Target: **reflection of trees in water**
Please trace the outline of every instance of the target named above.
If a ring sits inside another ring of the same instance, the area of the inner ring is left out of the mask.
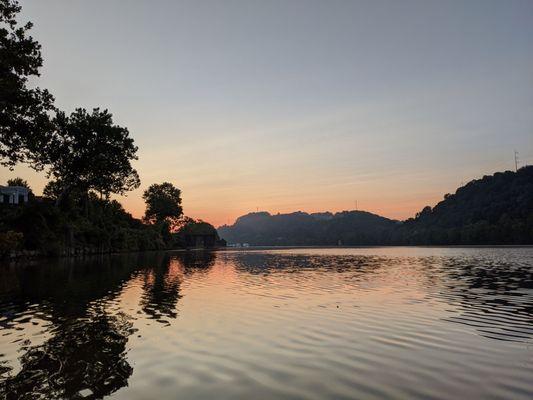
[[[110,316],[106,314],[102,309],[90,311],[87,316],[66,320],[54,327],[54,336],[42,345],[28,349],[20,359],[21,371],[0,384],[0,393],[5,399],[64,398],[75,398],[82,395],[86,398],[99,398],[110,394],[127,385],[127,381],[133,370],[126,359],[126,345],[128,336],[132,333],[132,324],[125,315]]]
[[[416,284],[423,288],[432,297],[456,306],[455,310],[447,320],[473,327],[480,335],[493,339],[523,341],[533,339],[533,267],[531,263],[509,260],[502,260],[498,254],[494,258],[486,257],[455,257],[451,256],[405,257],[337,255],[332,256],[283,254],[252,252],[235,252],[225,254],[241,273],[265,275],[280,273],[298,274],[299,279],[307,280],[306,273],[310,271],[336,272],[345,273],[350,282],[357,283],[374,279],[378,273],[391,278],[392,274],[399,274],[398,279],[404,281],[417,280]]]
[[[117,257],[93,257],[82,259],[73,258],[69,259],[48,260],[17,265],[5,266],[0,269],[0,280],[5,280],[11,282],[10,286],[3,287],[0,292],[0,296],[9,299],[10,304],[17,305],[22,310],[27,309],[28,303],[35,304],[39,307],[50,306],[56,314],[66,315],[70,312],[75,314],[85,309],[88,303],[106,296],[116,296],[138,267],[138,257],[130,255]]]
[[[34,345],[28,340],[21,343],[20,371],[14,375],[8,363],[0,363],[0,399],[27,399],[100,398],[113,393],[127,385],[133,369],[126,359],[128,338],[134,331],[131,317],[118,311],[121,307],[115,303],[125,284],[140,273],[145,279],[141,303],[144,312],[156,319],[175,318],[177,303],[180,298],[180,285],[184,274],[208,270],[214,263],[215,253],[199,252],[187,252],[170,257],[160,253],[77,259],[66,259],[0,267],[0,313],[3,328],[14,332],[19,326],[21,316],[37,316],[48,324],[47,333],[52,336],[42,344]]]
[[[268,274],[277,272],[290,273],[301,273],[309,270],[333,272],[351,272],[362,275],[375,272],[397,261],[388,257],[348,255],[317,255],[295,254],[283,254],[252,252],[235,252],[233,253],[227,253],[239,271],[254,274]]]
[[[3,287],[0,296],[7,300],[0,302],[1,314],[4,318],[4,328],[12,330],[17,329],[17,318],[22,315],[33,315],[48,322],[47,332],[53,336],[41,345],[32,346],[28,339],[21,349],[26,352],[20,357],[21,371],[11,376],[11,369],[8,365],[0,366],[0,398],[13,399],[31,399],[76,398],[80,393],[89,398],[100,398],[125,386],[133,370],[126,360],[126,343],[133,330],[130,318],[124,314],[114,314],[108,307],[120,293],[123,285],[131,278],[138,265],[137,257],[132,256],[120,257],[102,257],[83,259],[67,259],[0,268],[0,279],[6,278],[14,284],[10,287]]]
[[[511,341],[524,341],[533,338],[533,266],[527,263],[513,262],[498,262],[484,258],[454,259],[450,258],[443,263],[442,270],[445,275],[443,280],[444,288],[436,295],[452,304],[460,306],[461,313],[450,317],[450,321],[474,327],[483,336],[495,339]]]
[[[167,255],[161,261],[155,264],[152,268],[148,269],[143,272],[143,293],[140,302],[143,312],[147,314],[149,318],[154,319],[162,323],[169,324],[165,318],[176,318],[177,314],[176,308],[178,300],[181,298],[180,291],[181,279],[179,271]]]
[[[52,337],[41,345],[22,344],[21,371],[13,375],[8,365],[0,365],[0,398],[12,399],[57,398],[75,398],[80,393],[96,399],[113,393],[127,384],[133,370],[126,358],[128,337],[133,333],[132,321],[127,315],[118,313],[120,307],[115,302],[125,284],[135,276],[145,278],[140,306],[148,316],[160,320],[176,318],[182,280],[188,275],[207,273],[215,263],[216,252],[185,252],[166,255],[159,254],[87,260],[62,260],[49,265],[40,263],[35,265],[0,268],[0,314],[3,324],[0,329],[15,330],[21,315],[36,315],[50,324],[46,331]],[[245,252],[239,253],[225,253],[221,258],[230,260],[243,275],[252,274],[296,273],[302,281],[307,279],[306,272],[317,270],[326,273],[344,273],[347,278],[358,282],[375,279],[377,274],[390,277],[392,266],[405,265],[405,270],[397,268],[395,273],[410,273],[414,267],[424,289],[432,296],[455,306],[448,320],[474,327],[481,336],[505,340],[530,340],[533,336],[533,268],[531,264],[508,261],[493,262],[488,258],[426,257],[336,256],[281,254]]]
[[[143,311],[151,318],[168,325],[169,323],[167,319],[173,319],[177,317],[177,303],[181,297],[180,290],[181,283],[184,275],[199,271],[208,271],[214,264],[216,257],[215,252],[193,251],[188,252],[178,253],[170,255],[166,255],[153,267],[144,271],[143,282],[143,293],[140,303]]]
[[[215,263],[216,259],[216,252],[210,251],[186,251],[188,252],[183,252],[176,255],[175,259],[183,265],[185,274],[208,272],[212,268]]]

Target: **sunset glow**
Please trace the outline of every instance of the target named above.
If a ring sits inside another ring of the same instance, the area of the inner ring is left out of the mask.
[[[531,2],[469,2],[459,6],[452,2],[406,2],[387,10],[374,2],[297,2],[281,3],[157,2],[128,2],[128,8],[119,2],[73,2],[26,0],[21,18],[34,21],[33,32],[43,46],[44,67],[36,83],[51,90],[59,107],[69,112],[75,107],[109,107],[117,124],[128,127],[139,149],[139,159],[134,165],[141,177],[141,187],[120,200],[138,218],[145,212],[141,194],[152,183],[170,181],[182,190],[185,214],[218,225],[231,223],[240,215],[262,209],[271,213],[334,211],[362,209],[395,219],[409,218],[426,205],[433,205],[464,182],[497,171],[514,169],[513,151],[518,148],[522,165],[533,162],[533,80],[533,38]],[[0,170],[0,182],[17,175],[27,179],[38,194],[46,182],[46,177],[19,166],[15,171]]]

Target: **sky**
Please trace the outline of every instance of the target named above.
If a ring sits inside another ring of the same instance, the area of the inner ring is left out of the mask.
[[[533,163],[533,0],[406,1],[281,0],[216,1],[20,0],[23,10],[20,20],[34,22],[33,35],[42,45],[44,64],[36,84],[53,92],[58,107],[70,113],[77,107],[110,109],[116,123],[127,127],[139,148],[139,160],[133,163],[143,183],[140,188],[119,199],[134,216],[143,216],[142,191],[151,184],[169,181],[181,189],[185,214],[219,225],[233,222],[240,215],[258,210],[286,213],[299,210],[308,212],[362,209],[396,219],[409,218],[426,205],[432,206],[463,183],[497,171],[514,169],[514,150],[519,151],[521,165]],[[15,171],[0,170],[0,182],[16,175],[26,178],[38,194],[46,182],[44,175],[19,166]]]

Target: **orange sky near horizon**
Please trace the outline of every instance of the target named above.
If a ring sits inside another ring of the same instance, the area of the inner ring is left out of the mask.
[[[412,217],[426,205],[433,206],[443,199],[444,193],[453,193],[461,183],[471,180],[467,176],[456,183],[452,181],[433,182],[427,177],[398,176],[392,181],[384,176],[382,181],[377,179],[373,181],[336,186],[325,184],[320,187],[301,185],[293,186],[259,181],[254,185],[249,185],[246,191],[239,190],[240,181],[224,182],[214,187],[203,187],[191,176],[181,184],[176,180],[168,179],[182,190],[182,198],[185,215],[206,221],[217,227],[226,224],[233,224],[236,218],[250,212],[266,211],[272,214],[300,211],[311,213],[328,211],[335,212],[355,209],[357,200],[357,209],[374,213],[388,218],[402,220]],[[25,167],[18,167],[13,171],[0,169],[0,179],[4,181],[17,175],[28,181],[36,194],[41,194],[46,181],[43,173],[37,173]],[[123,196],[115,196],[133,216],[139,218],[143,216],[145,207],[142,197],[142,191],[150,184],[143,178],[142,187]],[[483,174],[481,173],[470,178],[480,178]]]

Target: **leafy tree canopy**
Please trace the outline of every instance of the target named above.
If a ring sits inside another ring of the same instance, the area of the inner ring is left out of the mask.
[[[62,184],[62,191],[58,199],[58,203],[74,189],[86,191],[93,190],[109,196],[111,193],[122,194],[139,186],[140,182],[137,172],[131,165],[131,161],[137,159],[137,148],[129,134],[128,129],[114,124],[110,113],[106,110],[101,111],[97,107],[90,113],[81,108],[76,110],[69,116],[62,112],[58,112],[54,120],[55,132],[48,142],[44,154],[39,160],[42,165],[49,168],[48,174]]]
[[[43,189],[43,196],[50,199],[57,200],[61,194],[63,185],[64,184],[60,181],[56,180],[52,180],[47,183]]]
[[[12,167],[18,162],[29,162],[34,168],[38,168],[42,165],[35,163],[35,155],[39,154],[47,140],[47,133],[51,130],[50,119],[47,112],[53,110],[53,96],[46,90],[28,87],[28,77],[39,75],[39,70],[42,65],[41,45],[28,34],[32,27],[31,21],[20,26],[15,19],[21,8],[16,0],[0,0],[0,165]]]
[[[177,224],[183,213],[183,210],[181,204],[181,191],[168,181],[161,184],[153,184],[144,192],[143,197],[146,203],[146,210],[144,219],[149,222],[154,223],[159,223],[166,222],[173,226]]]
[[[533,166],[524,166],[516,172],[507,171],[485,176],[480,179],[473,180],[461,187],[453,194],[446,194],[443,200],[434,207],[426,207],[412,219],[407,220],[395,233],[395,240],[407,244],[533,244]]]
[[[29,183],[25,180],[19,177],[15,177],[17,178],[10,179],[7,181],[7,185],[10,186],[17,186],[24,187],[31,190]]]

